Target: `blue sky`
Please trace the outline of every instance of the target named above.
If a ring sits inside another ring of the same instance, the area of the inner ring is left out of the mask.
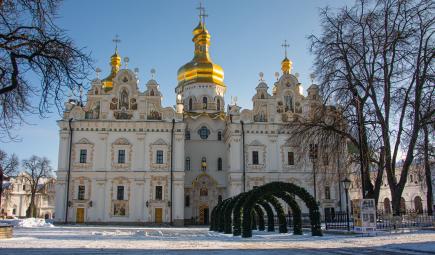
[[[105,77],[109,71],[109,59],[114,50],[113,38],[117,33],[122,41],[118,47],[121,57],[129,57],[129,68],[139,68],[140,90],[144,89],[146,81],[151,78],[150,69],[156,68],[156,79],[159,83],[164,96],[163,103],[167,107],[175,104],[176,73],[179,67],[191,60],[193,54],[192,31],[198,22],[198,0],[153,0],[143,1],[125,0],[121,1],[109,0],[67,0],[62,4],[57,22],[78,45],[91,54],[96,66],[103,70],[101,76]],[[245,108],[252,108],[251,99],[255,92],[255,88],[258,83],[258,73],[263,71],[264,77],[271,90],[274,80],[274,72],[280,71],[280,64],[284,54],[281,45],[285,39],[289,42],[288,56],[293,62],[293,73],[300,73],[299,78],[305,90],[309,85],[313,59],[309,51],[308,35],[320,33],[319,9],[328,6],[336,8],[354,3],[350,0],[309,0],[305,1],[287,0],[204,0],[205,6],[208,17],[206,23],[211,36],[211,45],[210,50],[213,61],[223,67],[225,74],[225,82],[228,88],[226,95],[226,103],[230,102],[231,96],[237,96],[239,105]],[[57,169],[58,145],[58,128],[56,122],[60,117],[55,108],[43,119],[36,116],[28,116],[27,123],[14,132],[22,141],[3,144],[0,147],[10,153],[16,153],[21,160],[34,154],[48,157],[52,162],[53,168]]]

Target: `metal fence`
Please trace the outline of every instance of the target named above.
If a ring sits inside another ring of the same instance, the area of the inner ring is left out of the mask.
[[[425,211],[406,210],[401,212],[401,215],[394,216],[391,212],[377,211],[377,230],[391,230],[408,228],[412,228],[419,229],[417,228],[435,227],[435,215],[430,215]],[[346,212],[334,212],[336,213],[324,214],[323,221],[327,230],[347,230],[347,217]],[[349,222],[350,230],[354,229],[353,228],[353,220],[352,215],[349,215]]]

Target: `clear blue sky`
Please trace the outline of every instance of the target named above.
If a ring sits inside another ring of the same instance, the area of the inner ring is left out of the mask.
[[[192,31],[198,22],[198,0],[153,0],[143,1],[126,0],[120,1],[110,0],[66,0],[61,7],[57,22],[79,46],[90,52],[95,62],[95,67],[100,67],[103,71],[101,76],[105,77],[109,71],[109,59],[114,50],[113,37],[117,33],[122,41],[118,46],[121,57],[130,57],[129,68],[139,67],[140,73],[140,90],[144,89],[144,85],[150,77],[150,68],[156,68],[156,79],[159,83],[164,96],[163,103],[167,107],[175,104],[176,73],[179,67],[191,60],[193,54]],[[229,103],[231,96],[238,96],[238,104],[245,108],[252,108],[251,99],[255,92],[255,88],[258,83],[258,72],[264,72],[264,78],[271,89],[274,79],[274,72],[280,71],[280,64],[284,54],[281,44],[286,39],[290,45],[288,56],[293,62],[293,73],[298,72],[305,90],[309,84],[309,75],[312,69],[313,58],[310,54],[307,35],[320,33],[319,9],[328,6],[335,8],[353,4],[353,0],[309,0],[305,1],[289,0],[205,0],[206,10],[209,16],[206,23],[211,36],[211,46],[210,50],[213,61],[223,67],[227,86],[226,103]],[[52,161],[53,169],[57,169],[58,147],[58,128],[56,122],[60,117],[55,108],[44,120],[31,115],[27,120],[29,124],[22,126],[16,133],[22,141],[4,144],[0,147],[10,153],[16,153],[21,160],[34,154],[47,157]]]

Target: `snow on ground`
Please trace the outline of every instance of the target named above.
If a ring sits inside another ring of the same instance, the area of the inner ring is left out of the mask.
[[[41,218],[27,218],[23,219],[18,219],[2,220],[1,219],[0,224],[9,224],[14,226],[15,227],[27,228],[46,227],[54,227],[54,225],[50,223],[46,222],[46,220]]]
[[[243,238],[209,231],[205,228],[166,228],[103,226],[71,226],[20,228],[14,228],[14,238],[0,241],[1,254],[89,254],[117,254],[125,252],[136,254],[166,254],[170,252],[178,254],[202,253],[206,250],[214,253],[237,254],[242,251],[257,254],[281,254],[285,251],[284,255],[294,250],[297,254],[313,254],[317,253],[334,254],[435,254],[435,231],[422,231],[392,234],[383,232],[371,237],[326,234],[321,237],[312,237],[309,231],[300,236],[294,236],[290,234],[282,234],[271,232],[264,232],[254,231],[252,238]]]

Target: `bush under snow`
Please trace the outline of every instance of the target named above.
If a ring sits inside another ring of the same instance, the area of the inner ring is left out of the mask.
[[[1,223],[5,224],[9,224],[14,226],[15,227],[29,228],[40,227],[54,227],[54,225],[50,223],[46,222],[46,220],[42,218],[27,218],[25,219],[21,219],[5,220],[1,220]]]

